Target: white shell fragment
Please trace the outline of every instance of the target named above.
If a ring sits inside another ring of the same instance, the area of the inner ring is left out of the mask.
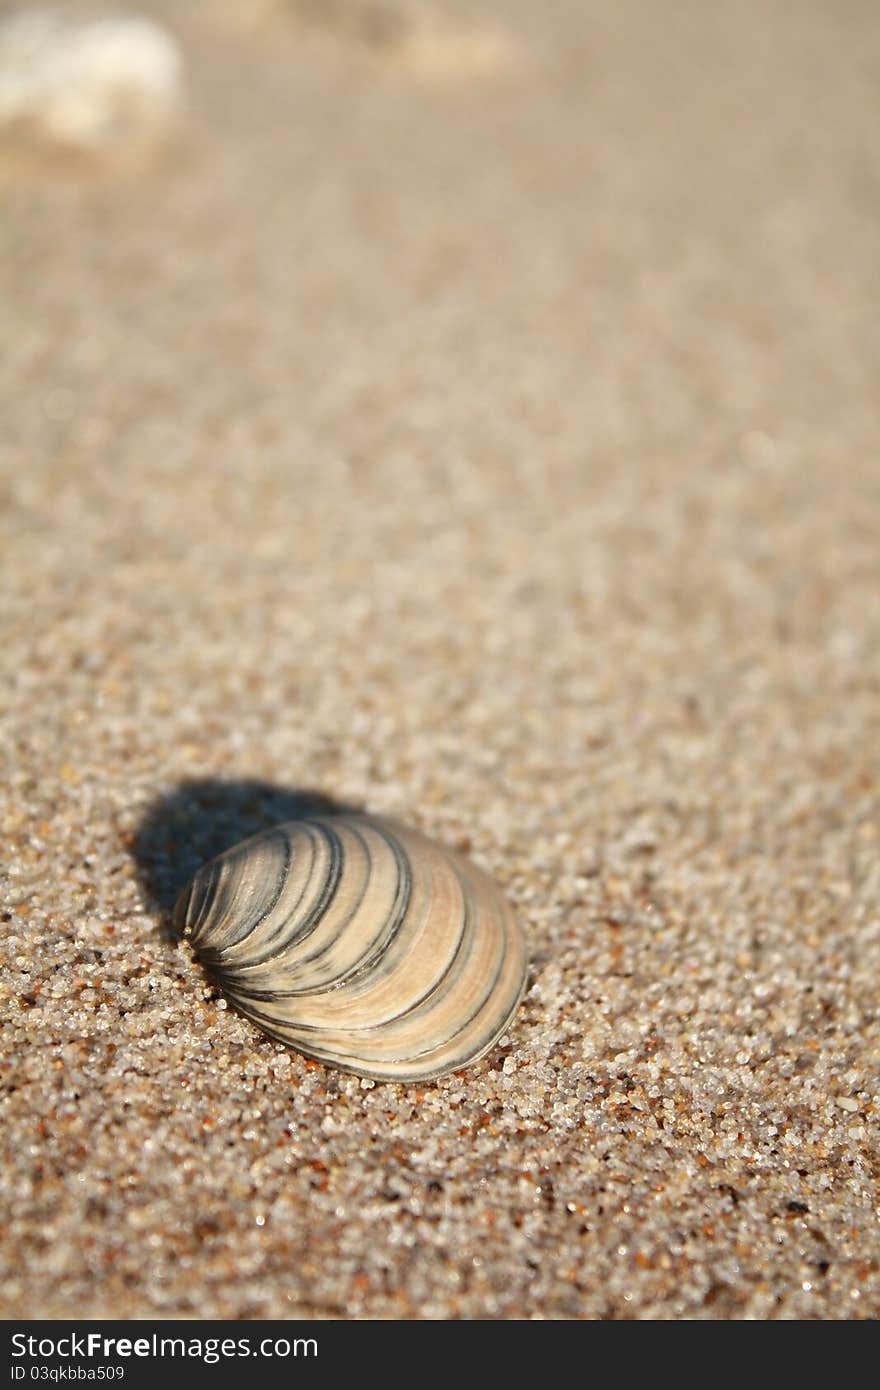
[[[80,18],[37,6],[0,18],[0,131],[19,130],[48,143],[91,152],[155,138],[176,120],[181,105],[183,64],[179,45],[167,30],[141,15],[117,15],[100,18]]]
[[[416,1081],[433,1079],[473,1062],[489,1050],[508,1025],[523,993],[527,967],[525,941],[511,910],[493,881],[467,860],[414,831],[375,817],[348,814],[287,822],[250,838],[199,869],[174,909],[176,927],[192,942],[197,956],[239,1010],[268,1034],[325,1063],[378,1080]]]

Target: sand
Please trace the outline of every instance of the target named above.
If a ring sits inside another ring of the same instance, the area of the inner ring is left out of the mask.
[[[170,142],[136,157],[28,150],[8,138],[0,155],[3,857],[0,1311],[6,1318],[873,1318],[879,1315],[880,549],[880,191],[880,29],[870,3],[810,0],[798,5],[568,1],[425,7],[417,24],[375,23],[339,3],[321,21],[293,1],[169,3],[141,6],[175,35],[186,61],[187,110]],[[204,856],[318,798],[392,814],[465,851],[503,885],[521,917],[533,955],[528,993],[501,1046],[469,1070],[424,1087],[370,1084],[306,1061],[259,1034],[224,1003],[168,928],[169,903]]]

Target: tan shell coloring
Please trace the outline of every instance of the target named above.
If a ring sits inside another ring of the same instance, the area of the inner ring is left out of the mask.
[[[175,908],[175,924],[191,941],[198,957],[238,1009],[271,1036],[324,1063],[379,1080],[424,1081],[467,1066],[487,1052],[509,1024],[523,992],[528,960],[522,932],[496,884],[469,861],[410,829],[367,815],[341,815],[288,822],[250,838],[199,869]]]

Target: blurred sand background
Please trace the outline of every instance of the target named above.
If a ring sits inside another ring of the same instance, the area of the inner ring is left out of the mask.
[[[0,146],[3,858],[0,1312],[7,1317],[851,1318],[879,1316],[880,592],[880,34],[875,5],[860,0],[486,3],[166,2],[140,7],[174,34],[183,54],[185,111],[156,149],[38,150],[9,132]],[[504,885],[524,921],[533,954],[530,991],[503,1044],[471,1070],[422,1088],[364,1083],[289,1054],[224,1007],[166,925],[172,895],[205,854],[290,811],[304,790],[396,815],[469,852]]]

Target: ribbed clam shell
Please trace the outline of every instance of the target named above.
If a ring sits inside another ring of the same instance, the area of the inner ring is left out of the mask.
[[[197,955],[238,1009],[268,1034],[323,1062],[375,1079],[408,1081],[432,1079],[465,1066],[486,1053],[508,1025],[524,989],[527,960],[522,932],[497,886],[469,861],[414,831],[367,815],[342,815],[287,822],[250,838],[199,869],[175,908],[175,924],[192,942]]]

